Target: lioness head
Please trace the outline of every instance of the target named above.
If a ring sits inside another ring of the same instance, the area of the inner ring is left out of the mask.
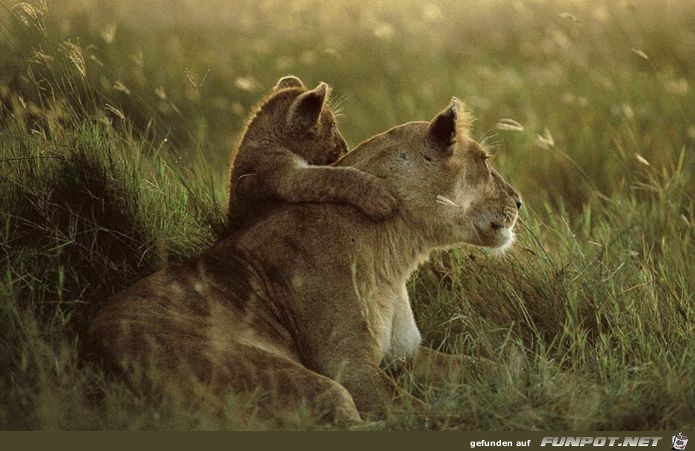
[[[403,200],[402,215],[406,220],[419,222],[432,244],[444,246],[463,242],[487,247],[500,248],[510,245],[514,239],[513,230],[521,203],[520,196],[490,165],[489,157],[484,148],[469,137],[469,120],[460,102],[454,97],[450,104],[429,122],[411,122],[396,127],[361,144],[341,161],[340,165],[349,165],[388,179],[398,191]]]
[[[327,102],[329,95],[329,87],[324,83],[320,83],[315,89],[307,89],[299,78],[292,76],[286,76],[279,80],[264,104],[262,109],[272,117],[271,123],[276,134],[281,138],[283,143],[289,150],[305,159],[309,164],[318,165],[332,164],[347,153],[348,146],[337,128],[335,116]]]

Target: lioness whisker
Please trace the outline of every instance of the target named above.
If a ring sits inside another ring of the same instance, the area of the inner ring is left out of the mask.
[[[459,207],[459,205],[449,198],[441,195],[437,195],[436,198],[436,202],[440,204],[448,206]]]

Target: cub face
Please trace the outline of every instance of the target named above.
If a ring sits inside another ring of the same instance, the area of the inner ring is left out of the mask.
[[[290,102],[286,103],[285,120],[280,133],[288,137],[286,144],[291,151],[300,156],[312,165],[326,165],[334,163],[348,152],[348,145],[338,130],[335,116],[327,102],[329,94],[329,88],[325,83],[321,83],[315,88],[308,91],[297,77],[288,76],[281,79],[276,85],[275,91],[288,90]]]
[[[396,188],[403,201],[401,210],[409,220],[419,222],[431,241],[442,246],[465,243],[494,248],[502,248],[511,244],[514,236],[513,231],[521,204],[520,195],[491,167],[489,157],[483,148],[468,136],[468,120],[461,104],[454,98],[451,103],[430,122],[410,122],[394,128],[365,142],[340,162],[357,167],[389,180]]]

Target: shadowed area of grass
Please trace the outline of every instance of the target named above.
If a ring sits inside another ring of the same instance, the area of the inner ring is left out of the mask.
[[[257,428],[252,399],[229,398],[230,411],[222,418],[197,407],[136,392],[79,360],[80,335],[95,310],[115,292],[165,264],[196,253],[223,233],[222,209],[228,157],[250,108],[279,77],[293,72],[308,84],[329,81],[343,113],[338,123],[351,145],[404,121],[431,118],[454,94],[465,101],[477,116],[475,136],[490,147],[499,170],[518,188],[525,200],[516,247],[500,258],[467,246],[438,254],[411,280],[410,291],[418,323],[428,345],[450,352],[485,357],[498,363],[492,368],[473,368],[443,390],[434,390],[405,373],[398,382],[433,405],[428,417],[397,411],[384,421],[358,426],[369,429],[688,429],[695,417],[695,285],[692,268],[695,251],[693,62],[695,6],[685,2],[537,1],[445,2],[388,1],[369,6],[358,1],[331,3],[311,1],[109,2],[67,0],[60,4],[3,2],[0,11],[0,331],[0,423],[4,429],[60,429]],[[300,412],[294,428],[324,427]]]

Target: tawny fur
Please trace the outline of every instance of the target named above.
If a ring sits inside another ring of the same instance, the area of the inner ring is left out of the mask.
[[[245,223],[253,223],[253,218],[260,217],[277,204],[307,202],[332,202],[352,204],[374,220],[383,220],[396,213],[398,201],[389,184],[378,178],[353,168],[327,166],[335,162],[347,152],[347,145],[337,129],[335,118],[326,101],[329,95],[327,86],[322,83],[313,90],[306,89],[298,78],[289,76],[280,80],[273,91],[262,101],[252,114],[236,150],[233,154],[229,182],[228,221],[232,229],[237,229]]]
[[[280,205],[257,222],[186,263],[165,268],[118,294],[96,317],[88,333],[90,349],[96,355],[133,377],[136,368],[158,368],[159,383],[184,391],[200,385],[212,400],[222,399],[227,392],[259,393],[258,413],[269,418],[281,418],[283,413],[306,405],[315,414],[336,422],[352,422],[369,415],[381,415],[395,401],[417,402],[401,391],[380,367],[386,361],[400,360],[427,374],[455,359],[420,346],[420,334],[414,321],[405,282],[433,250],[463,243],[492,247],[505,246],[517,219],[519,196],[488,164],[484,151],[459,127],[460,105],[455,100],[431,122],[408,122],[366,141],[337,163],[337,167],[352,167],[389,181],[403,200],[398,214],[390,220],[374,223],[350,206],[330,203]],[[450,199],[454,205],[437,203],[438,195]]]

